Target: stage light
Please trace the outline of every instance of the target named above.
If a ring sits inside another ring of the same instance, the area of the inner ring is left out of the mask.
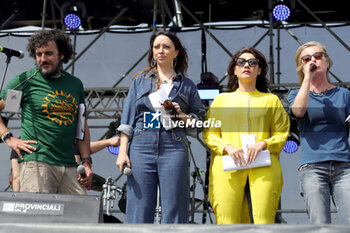
[[[284,144],[283,151],[285,151],[287,153],[294,153],[297,151],[300,144],[300,140],[299,131],[297,126],[297,122],[295,119],[291,118],[290,119],[290,130],[288,138],[285,145]]]
[[[118,155],[119,153],[119,151],[120,147],[118,146],[119,147],[109,146],[108,149],[110,153],[114,155]]]
[[[81,25],[81,21],[80,17],[74,14],[67,14],[64,19],[64,22],[67,28],[71,29],[69,30],[74,30],[79,28]]]
[[[80,27],[82,26],[83,22],[87,17],[86,7],[85,6],[83,2],[76,0],[67,0],[62,6],[60,10],[61,15],[61,19],[62,19],[65,26],[70,30],[76,30]]]
[[[291,12],[288,6],[281,4],[279,4],[274,7],[272,12],[274,17],[277,21],[286,21],[289,17]]]
[[[108,128],[109,128],[107,132],[106,132],[104,136],[108,139],[113,137],[116,136],[120,136],[118,131],[117,130],[120,124],[121,117],[118,115],[116,118],[116,120],[111,122]],[[119,146],[117,147],[113,146],[109,146],[108,149],[110,153],[114,155],[118,155],[119,153]]]
[[[291,15],[293,11],[294,13],[296,3],[295,0],[269,0],[268,3],[268,8],[272,14],[276,21],[286,21]]]
[[[283,152],[284,151],[287,153],[295,153],[298,149],[299,146],[297,142],[292,138],[288,138],[288,139],[285,144],[283,148]]]

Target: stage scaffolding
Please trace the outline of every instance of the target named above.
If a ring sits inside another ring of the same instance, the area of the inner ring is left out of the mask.
[[[201,22],[194,13],[187,8],[185,1],[173,0],[174,11],[171,12],[166,0],[154,0],[153,15],[153,21],[149,28],[142,26],[141,31],[151,31],[175,29],[182,32],[189,30],[202,30],[213,39],[222,50],[231,58],[232,54],[210,30],[215,30],[215,25]],[[271,19],[269,22],[265,21],[257,22],[245,22],[241,24],[235,24],[235,27],[245,25],[266,27],[266,32],[257,41],[252,47],[255,47],[268,36],[269,40],[270,91],[279,96],[285,108],[289,108],[286,96],[290,89],[296,88],[300,85],[296,83],[288,84],[280,83],[280,77],[281,73],[280,68],[280,30],[284,30],[294,39],[300,44],[304,43],[298,37],[291,32],[289,28],[296,26],[283,22],[277,22]],[[123,107],[124,100],[127,95],[128,89],[126,88],[118,87],[119,83],[129,75],[133,70],[147,55],[146,50],[137,61],[118,80],[111,88],[89,88],[85,89],[85,93],[87,106],[87,115],[88,119],[116,119],[116,117],[121,115]],[[115,30],[113,26],[118,20],[129,8],[125,7],[119,11],[111,21],[97,33],[96,37],[78,54],[73,59],[65,68],[66,71],[74,72],[74,65],[94,44],[104,33]],[[45,23],[47,20],[57,21],[53,9],[62,7],[54,0],[43,0],[43,4],[41,25],[41,29],[45,29]],[[296,0],[315,20],[318,23],[330,33],[346,50],[350,51],[350,47],[324,22],[300,0]],[[196,24],[189,29],[182,26],[182,9],[188,14]],[[345,87],[350,87],[349,83],[345,83],[330,70],[331,76],[336,80],[335,85],[339,85]],[[79,35],[90,34],[93,32],[81,31],[66,31],[74,36]],[[10,120],[20,120],[20,114],[12,114],[6,113],[5,116],[10,118]],[[122,31],[128,33],[137,32],[138,28],[133,26],[132,28],[123,27]],[[48,1],[53,17],[52,19],[48,19],[46,11]],[[273,36],[277,38],[276,57],[273,47]],[[15,18],[12,16],[2,24],[0,30],[7,23]],[[219,81],[220,86],[227,77],[226,72]],[[171,20],[171,28],[166,23],[166,15]],[[156,23],[159,16],[162,24],[158,26]],[[0,31],[0,33],[11,34],[11,32]],[[275,62],[277,70],[275,71]],[[21,33],[17,30],[16,33]]]

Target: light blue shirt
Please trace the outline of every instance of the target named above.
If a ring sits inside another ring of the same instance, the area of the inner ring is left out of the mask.
[[[309,104],[305,115],[301,118],[297,118],[298,126],[300,133],[301,152],[299,166],[304,164],[328,161],[339,161],[350,162],[350,150],[346,125],[345,120],[350,113],[350,93],[346,88],[336,87],[323,94],[316,94],[310,91],[309,94]],[[287,97],[291,107],[299,90],[292,90]]]

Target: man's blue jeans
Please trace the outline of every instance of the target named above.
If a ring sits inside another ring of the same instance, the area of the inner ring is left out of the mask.
[[[300,167],[299,171],[301,186],[301,191],[306,203],[307,212],[311,223],[318,224],[331,223],[331,219],[330,206],[331,206],[330,199],[332,197],[340,218],[342,224],[350,224],[350,163],[335,161],[327,161],[318,163],[306,164]]]

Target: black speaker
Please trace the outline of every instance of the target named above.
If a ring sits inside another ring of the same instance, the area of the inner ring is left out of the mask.
[[[0,192],[0,222],[52,222],[59,223],[57,222],[66,223],[98,223],[103,222],[102,205],[102,201],[100,196],[88,195],[75,195],[53,194],[31,193],[9,192]]]

